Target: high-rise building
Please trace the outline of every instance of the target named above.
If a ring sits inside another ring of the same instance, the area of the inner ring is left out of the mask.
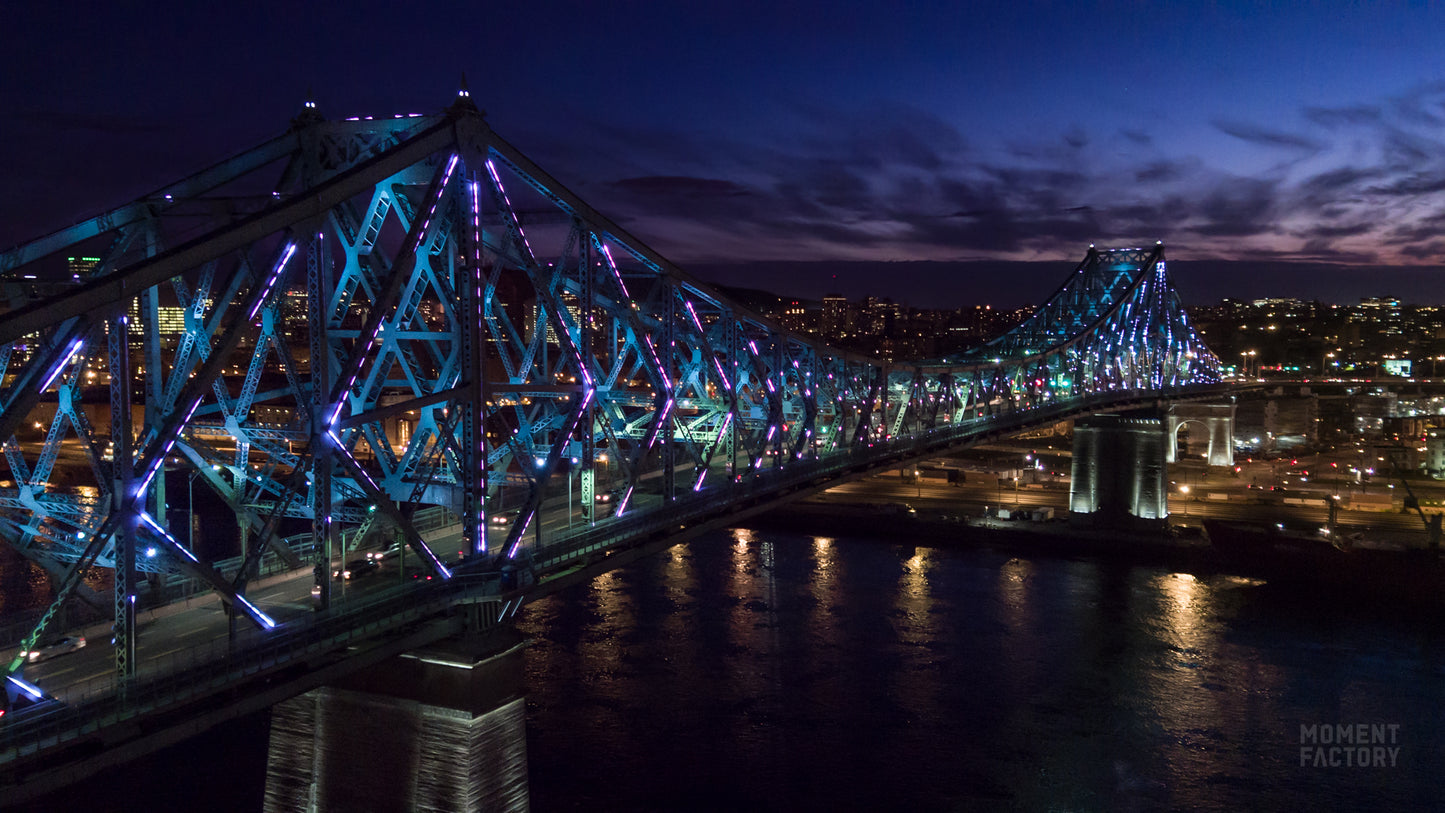
[[[68,257],[68,271],[72,281],[80,281],[88,278],[99,264],[99,257]]]
[[[822,302],[822,312],[821,327],[825,336],[835,336],[847,330],[848,303],[845,297],[835,294],[824,295]]]

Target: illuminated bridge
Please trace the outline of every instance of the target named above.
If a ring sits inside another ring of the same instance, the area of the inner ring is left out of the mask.
[[[41,689],[65,701],[65,713],[0,719],[0,767],[13,784],[31,775],[12,766],[67,759],[82,746],[142,739],[172,724],[264,706],[352,669],[449,634],[504,622],[533,591],[604,556],[717,528],[786,499],[883,466],[1101,409],[1173,400],[1217,389],[1221,364],[1195,334],[1168,280],[1163,246],[1089,251],[1050,299],[1025,324],[959,358],[891,363],[842,351],[786,330],[692,277],[589,206],[494,132],[464,91],[443,114],[325,120],[310,102],[281,136],[120,207],[0,255],[6,311],[0,317],[0,438],[5,438],[0,528],[4,543],[51,574],[57,598],[9,653],[42,645],[64,630],[68,603],[101,607],[114,632],[90,638],[106,673],[71,686],[16,657],[8,661],[8,694]],[[212,645],[187,645],[184,658],[141,621],[178,601],[225,610],[226,629]],[[420,578],[361,588],[330,578],[356,552],[392,543]],[[240,540],[223,551],[195,543],[223,527]]]

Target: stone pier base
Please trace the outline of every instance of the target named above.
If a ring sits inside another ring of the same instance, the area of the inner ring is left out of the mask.
[[[273,707],[264,808],[265,813],[330,813],[334,811],[528,811],[525,704],[520,692],[521,650],[517,645],[501,653],[479,655],[455,649],[432,649],[407,655],[338,686],[318,689]]]

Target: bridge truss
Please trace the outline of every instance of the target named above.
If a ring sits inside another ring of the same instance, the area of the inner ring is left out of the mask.
[[[1163,248],[1090,251],[1066,283],[1029,321],[976,352],[956,358],[895,364],[851,354],[782,328],[685,273],[589,206],[495,133],[464,93],[442,114],[326,121],[310,102],[283,135],[142,198],[0,255],[7,310],[0,318],[0,429],[8,480],[0,489],[0,536],[53,575],[57,600],[26,641],[33,646],[66,600],[113,581],[118,675],[133,674],[135,604],[168,576],[186,575],[218,593],[235,614],[267,629],[276,623],[245,592],[268,550],[292,567],[316,566],[322,602],[328,599],[330,565],[370,531],[401,537],[436,578],[524,559],[537,538],[543,506],[564,505],[568,524],[591,526],[701,498],[721,504],[780,469],[1030,410],[1116,393],[1162,392],[1219,381],[1220,364],[1193,332],[1166,277]],[[190,547],[167,495],[183,485],[216,494],[235,518],[245,557],[222,566],[220,554]],[[462,526],[461,557],[442,556],[425,543],[420,506],[438,507]]]

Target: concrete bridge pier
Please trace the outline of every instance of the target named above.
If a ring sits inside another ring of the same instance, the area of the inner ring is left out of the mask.
[[[1128,415],[1103,414],[1081,419],[1075,422],[1070,500],[1070,521],[1075,524],[1102,527],[1141,529],[1161,527],[1168,517],[1164,420],[1156,414],[1132,413]]]
[[[278,704],[272,712],[264,806],[266,813],[318,813],[329,811],[523,811],[529,808],[522,658],[523,641],[508,627],[483,636],[446,642],[406,654],[331,686],[320,688]]]
[[[1192,426],[1203,431],[1206,439],[1204,456],[1209,466],[1232,466],[1234,462],[1233,455],[1233,435],[1237,405],[1232,401],[1225,404],[1179,403],[1171,406],[1165,416],[1168,439],[1165,448],[1167,463],[1175,463],[1178,429],[1182,426]],[[1191,431],[1191,441],[1197,440]]]

